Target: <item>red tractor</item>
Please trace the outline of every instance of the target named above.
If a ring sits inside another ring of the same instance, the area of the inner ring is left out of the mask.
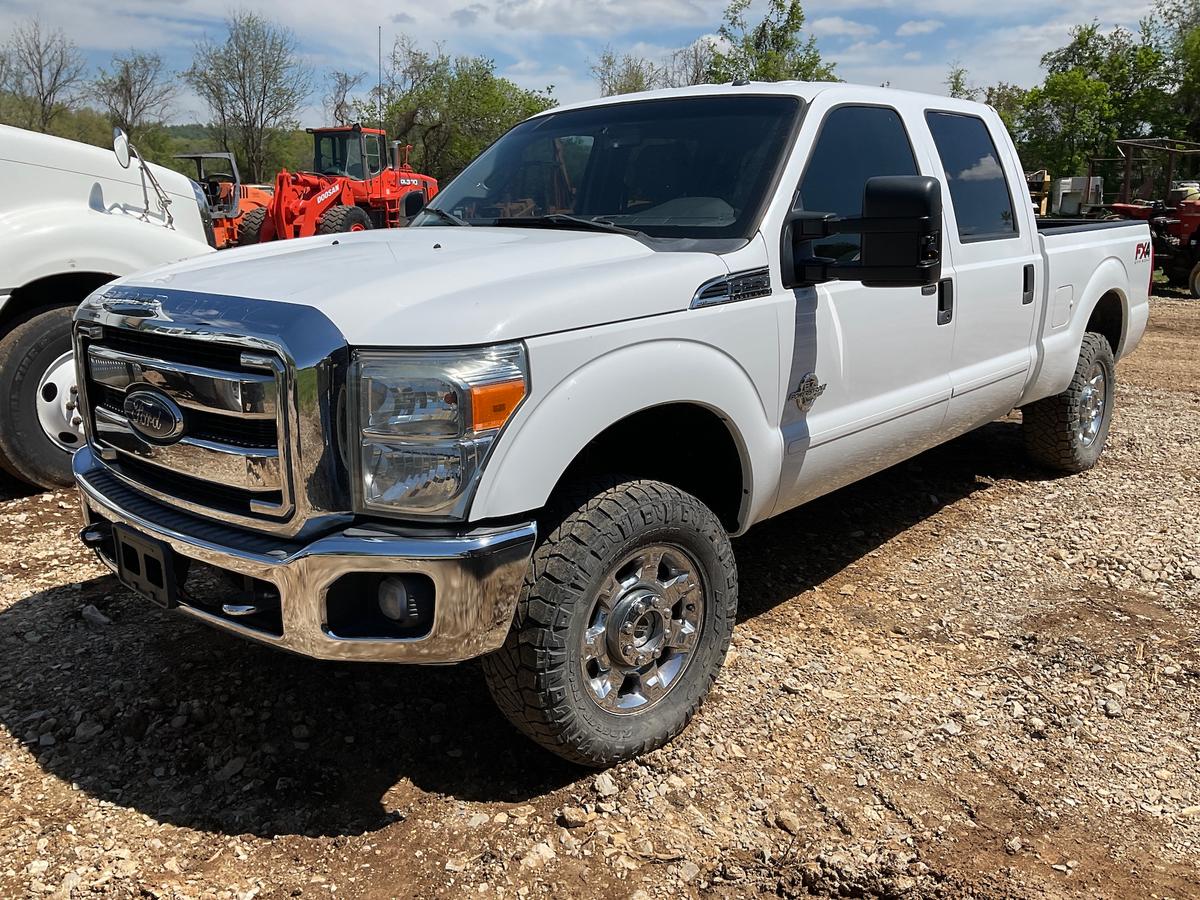
[[[356,125],[308,130],[314,137],[314,158],[311,172],[280,171],[276,178],[273,197],[267,207],[246,213],[239,230],[239,246],[271,240],[404,226],[439,191],[436,179],[416,172],[408,163],[408,148],[393,143],[390,154],[385,132]]]

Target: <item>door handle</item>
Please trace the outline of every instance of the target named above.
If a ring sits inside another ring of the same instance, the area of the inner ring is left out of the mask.
[[[1023,289],[1022,304],[1027,305],[1032,303],[1034,299],[1035,281],[1035,265],[1029,264],[1024,267],[1023,280]]]
[[[954,292],[953,278],[946,278],[939,282],[937,293],[938,298],[937,307],[937,326],[949,325],[953,318]]]

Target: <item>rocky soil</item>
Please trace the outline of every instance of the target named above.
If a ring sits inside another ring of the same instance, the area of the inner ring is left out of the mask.
[[[744,897],[1200,897],[1200,303],[1157,298],[1144,347],[1120,366],[1119,406],[1106,455],[1094,472],[1052,479],[1022,461],[1018,420],[1005,420],[762,527],[737,543],[743,606],[727,670],[691,728],[669,747],[600,775],[569,767],[525,742],[493,711],[476,666],[418,669],[317,663],[252,646],[159,611],[122,590],[75,542],[77,512],[71,494],[29,494],[7,481],[0,488],[0,897]]]

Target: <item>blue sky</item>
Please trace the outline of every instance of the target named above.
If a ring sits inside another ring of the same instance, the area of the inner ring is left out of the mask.
[[[606,44],[656,57],[716,30],[726,0],[356,0],[352,4],[319,0],[247,0],[229,5],[187,0],[0,0],[0,36],[5,36],[19,20],[37,14],[48,25],[62,28],[97,65],[132,47],[159,51],[175,71],[187,68],[195,40],[204,35],[221,36],[221,20],[231,7],[256,10],[295,31],[305,57],[319,74],[334,68],[375,72],[376,26],[382,25],[385,49],[397,34],[406,33],[426,46],[440,41],[449,51],[488,55],[496,60],[499,72],[530,88],[554,84],[556,97],[567,103],[595,95],[588,64]],[[972,81],[983,85],[1002,80],[1029,86],[1039,79],[1038,59],[1044,52],[1064,43],[1071,26],[1097,18],[1103,26],[1134,26],[1149,10],[1150,0],[813,0],[804,6],[823,55],[837,63],[837,72],[845,80],[940,92],[948,66],[956,59],[967,67]],[[183,92],[173,118],[180,121],[204,118],[197,99]],[[306,125],[320,124],[319,95],[305,114]],[[751,16],[761,10],[766,0],[755,0]]]

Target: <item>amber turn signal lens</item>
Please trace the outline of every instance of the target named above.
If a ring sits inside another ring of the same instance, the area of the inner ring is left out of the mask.
[[[480,432],[501,428],[525,395],[525,385],[523,380],[513,380],[492,384],[470,387],[473,431]]]

